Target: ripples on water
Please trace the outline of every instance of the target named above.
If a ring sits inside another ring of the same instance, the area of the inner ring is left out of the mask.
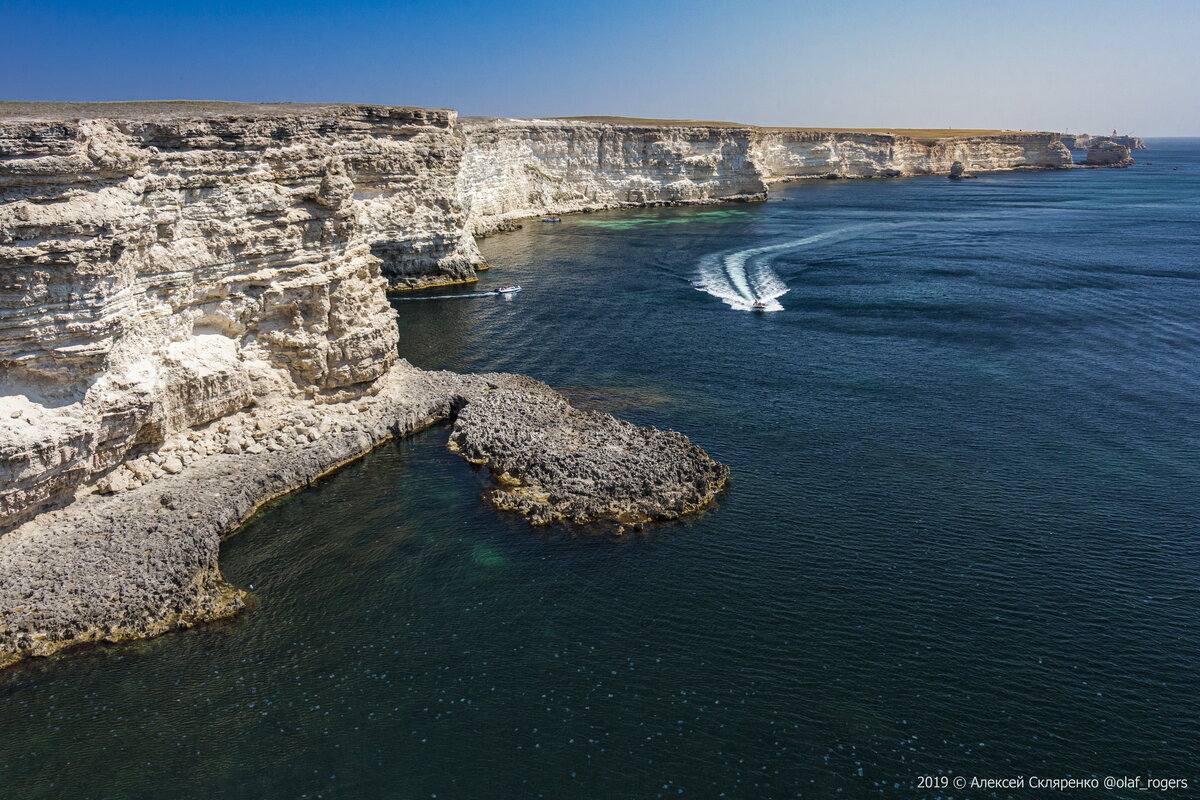
[[[914,796],[915,776],[940,772],[981,776],[1147,774],[1191,778],[1200,725],[1195,658],[1200,649],[1197,398],[1200,387],[1200,160],[1200,142],[1154,142],[1153,168],[997,175],[959,184],[942,179],[812,182],[779,189],[771,203],[727,209],[666,209],[570,217],[485,241],[493,268],[477,287],[429,292],[436,298],[521,282],[522,295],[400,303],[402,352],[419,367],[525,371],[636,422],[684,430],[733,469],[733,485],[714,512],[628,539],[575,538],[490,511],[479,499],[490,480],[444,450],[444,429],[388,445],[313,489],[276,504],[223,547],[223,567],[232,581],[255,585],[261,609],[220,626],[42,661],[0,675],[0,783],[11,797],[741,797]],[[744,301],[770,296],[783,310],[763,316],[734,312]]]

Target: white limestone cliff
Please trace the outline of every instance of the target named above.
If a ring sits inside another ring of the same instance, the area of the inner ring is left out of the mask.
[[[1111,141],[1127,147],[1131,150],[1144,150],[1148,149],[1141,137],[1129,135],[1102,135],[1096,136],[1085,133],[1078,134],[1061,134],[1060,138],[1069,149],[1076,150],[1088,150],[1094,145],[1104,141]]]
[[[748,128],[677,125],[617,124],[574,120],[467,119],[461,125],[467,143],[458,180],[459,198],[467,210],[473,231],[486,234],[505,221],[534,216],[621,207],[766,199],[766,187],[750,153],[754,133]]]
[[[767,181],[781,181],[820,177],[895,177],[949,173],[954,162],[960,162],[971,172],[1006,170],[1025,167],[1060,168],[1071,164],[1070,152],[1057,140],[1056,134],[1001,134],[944,138],[924,143],[908,136],[880,133],[764,129],[755,137],[752,156]]]
[[[462,146],[453,111],[342,106],[273,113],[194,118],[169,115],[53,121],[0,121],[0,524],[9,524],[48,504],[69,500],[76,490],[141,451],[151,450],[177,431],[199,426],[276,395],[330,401],[361,395],[397,361],[397,328],[384,292],[387,276],[402,285],[469,280],[479,256],[454,192]]]
[[[204,103],[47,105],[0,103],[0,663],[86,640],[146,635],[236,610],[241,594],[223,584],[216,563],[218,537],[269,497],[310,481],[383,440],[449,415],[472,393],[521,383],[520,377],[474,378],[416,371],[400,358],[404,349],[385,290],[470,281],[481,259],[474,237],[520,217],[617,207],[765,199],[768,181],[832,175],[852,177],[945,173],[956,160],[974,171],[1070,163],[1054,134],[1020,134],[922,141],[889,135],[766,129],[726,124],[583,120],[472,120],[461,124],[449,110],[347,105],[307,106]]]

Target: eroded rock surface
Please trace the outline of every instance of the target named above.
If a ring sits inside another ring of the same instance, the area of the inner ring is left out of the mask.
[[[450,447],[472,463],[486,465],[500,481],[491,498],[498,507],[523,513],[536,525],[562,520],[580,524],[604,520],[625,524],[674,519],[709,504],[728,481],[728,468],[714,460],[679,432],[640,428],[604,413],[575,409],[561,396],[541,386],[520,389],[500,389],[476,398],[457,417],[450,440]]]
[[[1103,141],[1112,141],[1126,146],[1133,150],[1143,150],[1148,149],[1141,137],[1126,135],[1094,136],[1084,133],[1072,135],[1062,133],[1061,138],[1066,146],[1073,150],[1088,150],[1093,145]]]
[[[956,160],[975,172],[1027,168],[1064,168],[1071,164],[1070,152],[1055,133],[1003,132],[989,135],[949,136],[923,141],[899,134],[761,127],[723,123],[583,119],[561,120],[466,118],[460,123],[467,143],[458,182],[458,193],[474,233],[487,235],[510,220],[533,216],[633,206],[763,200],[769,183],[814,178],[896,177],[948,173]]]
[[[625,206],[763,199],[770,180],[812,177],[892,176],[946,171],[956,159],[977,170],[1059,165],[1062,147],[1051,134],[958,137],[926,143],[900,136],[755,128],[735,124],[647,121],[481,120],[461,125],[453,111],[382,106],[198,103],[0,104],[0,664],[83,641],[144,636],[236,611],[243,593],[223,583],[217,564],[218,540],[262,503],[360,455],[388,436],[407,433],[464,407],[454,446],[508,478],[495,500],[538,521],[670,519],[702,506],[723,486],[728,472],[678,433],[642,430],[602,414],[577,411],[540,384],[514,376],[457,376],[417,371],[398,358],[403,346],[385,290],[473,280],[481,259],[472,234],[504,229],[523,216]]]
[[[244,592],[223,582],[218,567],[219,540],[270,499],[307,484],[393,436],[405,435],[451,415],[455,409],[502,386],[520,388],[541,385],[521,376],[495,375],[466,376],[416,370],[401,361],[375,384],[375,394],[333,406],[279,399],[257,414],[238,415],[202,432],[198,438],[179,437],[167,442],[164,459],[128,463],[99,487],[65,508],[45,513],[0,538],[0,667],[30,655],[47,655],[77,643],[145,637],[234,613],[244,605]],[[269,428],[257,424],[266,416],[291,424]]]
[[[1089,147],[1083,164],[1093,166],[1127,167],[1134,163],[1129,147],[1109,140],[1102,140]]]
[[[979,172],[1028,168],[1054,169],[1068,167],[1071,162],[1070,151],[1058,140],[1058,134],[1014,132],[972,136],[952,136],[925,141],[898,134],[780,129],[760,129],[754,140],[753,158],[767,181],[784,181],[824,177],[895,177],[949,173],[954,162],[961,162],[968,171]]]
[[[395,313],[384,295],[387,283],[413,285],[471,279],[478,254],[454,192],[462,146],[453,111],[359,106],[320,107],[319,112],[300,106],[288,113],[272,111],[200,118],[149,115],[128,119],[86,118],[70,121],[0,120],[0,530],[73,497],[75,491],[127,460],[155,451],[173,434],[254,406],[264,398],[289,397],[335,402],[367,394],[398,358]]]
[[[459,178],[459,198],[468,212],[472,231],[487,235],[510,220],[527,217],[632,206],[704,203],[766,199],[766,185],[750,154],[754,133],[751,127],[718,127],[699,125],[651,125],[562,120],[468,118],[462,124],[466,147]]]

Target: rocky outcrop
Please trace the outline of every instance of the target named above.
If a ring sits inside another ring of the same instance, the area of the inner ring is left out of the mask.
[[[451,448],[473,463],[487,466],[498,479],[500,485],[490,493],[496,507],[523,513],[536,525],[562,520],[580,524],[609,520],[623,526],[676,518],[708,505],[727,482],[729,471],[680,433],[640,428],[604,413],[574,409],[565,399],[542,386],[492,391],[469,404],[457,417],[450,440]]]
[[[1106,136],[1092,136],[1085,133],[1073,135],[1065,134],[1060,135],[1061,140],[1070,150],[1089,150],[1093,145],[1103,141],[1111,141],[1125,146],[1133,150],[1143,150],[1148,149],[1141,137],[1116,135]]]
[[[526,217],[621,207],[766,199],[766,187],[750,153],[754,134],[750,128],[679,125],[641,125],[569,120],[526,120],[466,118],[461,126],[467,144],[458,181],[459,196],[475,233],[487,234],[509,220]]]
[[[397,360],[395,314],[384,296],[385,276],[402,286],[471,279],[479,256],[454,192],[462,146],[453,112],[421,109],[339,106],[291,113],[211,117],[0,121],[0,476],[0,527],[57,502],[139,452],[156,449],[172,433],[218,419],[270,396],[306,396],[331,401],[363,394]]]
[[[513,219],[618,207],[766,199],[766,183],[812,178],[894,177],[948,173],[956,160],[974,172],[1024,168],[1062,168],[1070,165],[1070,154],[1053,133],[1002,132],[988,135],[948,136],[922,141],[900,134],[755,127],[729,124],[610,119],[538,120],[467,118],[461,124],[466,143],[457,189],[474,234],[489,234]]]
[[[311,482],[392,436],[405,435],[451,415],[454,410],[498,388],[522,389],[541,385],[520,376],[493,375],[469,376],[419,371],[400,361],[374,383],[372,395],[334,405],[276,397],[257,412],[242,411],[210,426],[171,438],[156,452],[167,469],[151,475],[148,461],[127,463],[98,491],[84,492],[73,505],[43,514],[0,539],[0,667],[31,655],[46,655],[79,643],[145,637],[234,613],[244,606],[245,592],[224,582],[218,568],[219,539],[270,499]]]
[[[764,129],[755,138],[753,158],[767,181],[783,181],[819,177],[894,177],[948,173],[955,162],[961,162],[967,170],[978,172],[1027,168],[1062,168],[1070,165],[1070,153],[1052,133],[1001,133],[990,135],[950,137],[923,142],[907,136],[883,133],[816,131],[793,129]]]
[[[1090,146],[1082,163],[1091,166],[1128,167],[1134,163],[1129,147],[1112,141],[1102,140]]]
[[[951,166],[948,176],[950,180],[959,180],[975,178],[978,177],[971,173],[967,172],[965,167],[961,161],[955,161]]]
[[[472,235],[511,226],[518,217],[620,206],[763,199],[768,179],[945,173],[956,160],[973,169],[1060,165],[1057,140],[1035,133],[920,141],[902,136],[758,129],[727,124],[581,120],[480,120],[461,125],[450,110],[349,105],[131,104],[0,104],[0,663],[86,641],[143,636],[237,611],[244,595],[222,581],[216,560],[218,538],[270,497],[305,484],[379,443],[465,408],[454,445],[507,480],[493,499],[538,521],[612,519],[622,524],[677,516],[704,505],[725,482],[726,471],[677,433],[639,430],[606,416],[578,412],[528,379],[421,373],[400,360],[397,326],[385,290],[473,280],[480,256]]]

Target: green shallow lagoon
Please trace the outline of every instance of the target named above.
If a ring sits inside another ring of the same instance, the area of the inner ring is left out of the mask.
[[[444,426],[383,447],[314,487],[272,506],[222,546],[226,577],[253,590],[260,607],[228,622],[138,643],[87,649],[0,672],[0,798],[743,798],[914,797],[920,774],[1191,777],[1200,730],[1195,654],[1200,651],[1200,414],[1195,399],[1200,389],[1200,141],[1153,141],[1153,168],[991,175],[966,183],[932,179],[798,183],[713,225],[710,209],[653,209],[578,216],[487,239],[481,289],[521,282],[520,296],[398,299],[402,353],[419,367],[526,372],[637,423],[682,430],[733,469],[732,487],[712,512],[635,536],[576,536],[492,511],[481,498],[491,479],[446,450]],[[782,289],[775,313],[737,311],[748,297]],[[944,796],[1027,797],[1030,790]],[[596,225],[647,218],[671,224]]]

